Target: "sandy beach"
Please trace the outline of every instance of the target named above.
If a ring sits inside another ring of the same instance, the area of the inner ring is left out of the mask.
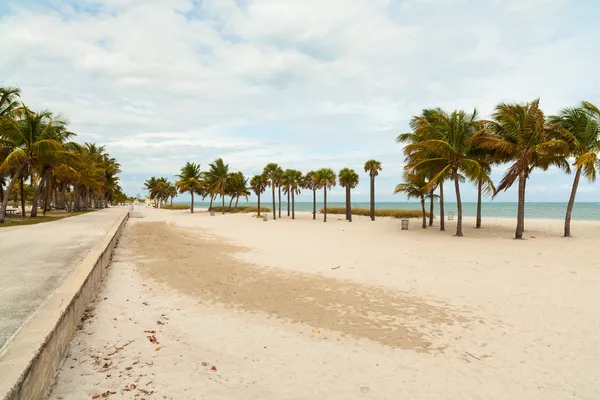
[[[51,399],[99,398],[236,399],[405,399],[600,399],[600,289],[600,222],[573,221],[573,239],[561,238],[561,220],[526,220],[526,240],[513,240],[514,219],[484,219],[482,229],[474,230],[474,219],[465,218],[464,238],[452,237],[454,222],[448,221],[446,233],[435,228],[422,230],[418,220],[412,220],[409,231],[400,231],[400,220],[357,217],[349,224],[341,215],[330,215],[326,224],[306,213],[267,222],[242,214],[208,216],[207,212],[166,211],[145,208],[143,219],[130,219],[118,246],[102,290],[91,304],[58,375]]]

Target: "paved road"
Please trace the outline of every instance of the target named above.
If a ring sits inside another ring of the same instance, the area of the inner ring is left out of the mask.
[[[53,222],[27,226],[0,228],[0,350],[6,342],[64,280],[79,262],[106,234],[122,215],[129,210],[126,206],[98,211]]]

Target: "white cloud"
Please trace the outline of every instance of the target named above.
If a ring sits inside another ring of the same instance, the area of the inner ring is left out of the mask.
[[[591,38],[598,12],[560,0],[503,1],[435,0],[409,0],[397,3],[386,0],[310,0],[294,2],[271,0],[84,0],[52,0],[52,6],[11,0],[10,14],[0,16],[0,54],[0,82],[22,86],[25,101],[35,108],[50,108],[68,116],[82,140],[103,142],[122,163],[127,191],[136,193],[146,174],[173,175],[186,160],[207,164],[220,155],[234,168],[256,174],[268,161],[305,170],[323,166],[361,168],[365,159],[379,158],[385,166],[377,185],[380,197],[392,201],[391,190],[401,177],[402,162],[401,147],[393,142],[397,134],[408,130],[407,121],[424,107],[467,108],[478,106],[485,117],[499,101],[524,101],[540,96],[549,113],[587,97],[592,100],[599,87],[590,81],[599,57]],[[355,194],[367,197],[366,175]],[[554,172],[551,177],[569,185],[571,178]],[[465,199],[475,199],[473,188],[465,185]],[[544,186],[544,174],[534,174],[540,186]],[[498,198],[514,200],[513,190]],[[582,198],[595,192],[582,189]]]

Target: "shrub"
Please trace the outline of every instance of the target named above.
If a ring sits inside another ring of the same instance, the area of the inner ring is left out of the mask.
[[[234,207],[228,208],[230,207],[225,207],[225,212],[228,213],[257,213],[258,211],[258,207],[256,206],[240,206],[236,208]],[[212,209],[215,213],[220,212],[222,211],[222,207],[218,206],[216,207],[212,207]],[[266,207],[261,207],[261,212],[267,213],[272,211],[271,210],[271,209]]]
[[[375,216],[380,217],[407,218],[422,218],[422,211],[417,209],[413,210],[395,209],[375,209]],[[352,215],[370,216],[370,210],[367,208],[352,208]],[[328,207],[327,211],[329,215],[330,214],[341,214],[345,215],[346,211],[346,207]],[[322,207],[319,213],[323,213],[324,209]],[[425,215],[429,216],[428,211]]]

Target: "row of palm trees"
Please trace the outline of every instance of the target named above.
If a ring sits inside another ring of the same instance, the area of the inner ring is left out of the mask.
[[[524,211],[527,180],[534,169],[546,170],[553,166],[569,173],[574,169],[575,175],[565,217],[564,236],[571,237],[571,216],[581,175],[594,182],[596,171],[600,166],[598,155],[600,148],[600,110],[593,104],[585,101],[576,107],[565,108],[556,116],[545,116],[537,99],[528,103],[500,104],[496,107],[491,120],[479,119],[476,109],[471,114],[458,109],[450,113],[439,108],[423,110],[422,114],[412,118],[410,124],[412,131],[398,136],[397,141],[404,144],[405,166],[404,182],[397,186],[395,191],[406,193],[409,197],[420,199],[423,212],[423,228],[426,228],[425,215],[425,198],[430,197],[433,212],[433,197],[439,197],[440,211],[440,229],[444,231],[444,200],[443,185],[445,181],[453,182],[456,195],[457,209],[456,236],[462,236],[462,207],[460,183],[468,180],[477,184],[478,198],[476,228],[481,228],[481,198],[484,193],[496,194],[518,184],[517,224],[514,237],[521,240],[524,230]],[[501,181],[496,187],[490,178],[492,165],[509,164]]]
[[[338,183],[346,189],[346,219],[352,222],[351,205],[351,190],[357,186],[359,181],[359,175],[355,170],[347,168],[340,170],[338,176],[331,168],[323,168],[318,170],[310,171],[305,174],[295,169],[282,169],[277,163],[270,163],[265,166],[262,173],[254,176],[248,181],[241,172],[229,172],[229,166],[220,158],[210,164],[207,171],[202,172],[199,164],[188,162],[181,169],[174,186],[165,178],[159,178],[153,177],[145,182],[145,187],[158,208],[169,197],[173,198],[176,194],[173,189],[175,188],[181,193],[191,193],[191,212],[194,213],[194,196],[210,197],[210,210],[214,199],[220,198],[222,202],[222,213],[225,213],[225,197],[230,196],[229,208],[235,199],[235,208],[240,198],[248,199],[252,191],[258,196],[258,215],[261,216],[261,196],[270,186],[272,197],[272,212],[273,219],[281,218],[281,197],[282,193],[287,196],[287,215],[295,219],[295,196],[304,189],[313,191],[313,219],[316,219],[317,191],[323,189],[324,211],[324,222],[327,222],[327,192]],[[375,178],[382,169],[380,161],[370,160],[365,163],[364,169],[369,175],[371,183],[371,195],[370,210],[371,220],[375,219],[374,209],[375,199],[374,195],[375,183]]]
[[[119,185],[120,165],[106,152],[104,147],[91,143],[79,144],[72,141],[75,134],[69,130],[67,121],[58,115],[46,110],[36,112],[27,107],[20,99],[21,92],[19,88],[11,87],[0,87],[0,199],[2,203],[0,211],[0,223],[4,223],[9,200],[20,198],[22,214],[25,217],[25,182],[28,178],[31,185],[35,187],[31,200],[31,217],[37,217],[39,207],[43,206],[44,213],[51,206],[69,211],[106,207],[110,202],[124,202],[126,198]]]

